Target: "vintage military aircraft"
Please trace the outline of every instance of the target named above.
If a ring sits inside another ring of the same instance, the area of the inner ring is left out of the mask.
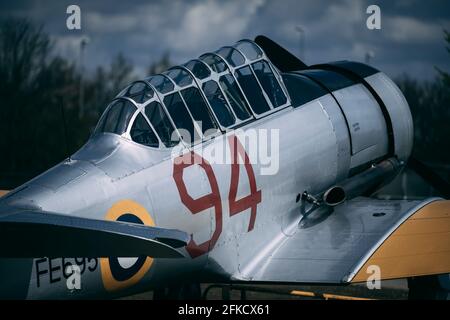
[[[0,198],[0,297],[8,298],[48,299],[63,298],[114,298],[146,290],[155,290],[155,297],[199,297],[201,282],[346,284],[363,282],[378,272],[380,279],[410,278],[411,288],[421,293],[420,276],[430,275],[435,283],[432,289],[434,297],[447,296],[450,267],[450,202],[439,198],[416,200],[381,200],[369,196],[400,172],[410,157],[413,140],[413,124],[408,104],[397,86],[383,73],[365,64],[345,61],[309,66],[266,37],[258,36],[255,41],[243,40],[132,84],[123,90],[108,106],[89,141],[76,153],[58,165]],[[274,169],[266,168],[259,155],[248,150],[247,132],[276,132],[262,148],[278,161]],[[79,275],[80,288],[68,286],[68,280],[75,274]],[[220,153],[232,161],[220,163],[217,159]]]

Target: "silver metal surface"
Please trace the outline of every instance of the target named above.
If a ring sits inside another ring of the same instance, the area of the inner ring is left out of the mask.
[[[298,229],[292,237],[281,237],[278,245],[274,247],[264,260],[262,264],[255,267],[252,272],[246,275],[246,279],[250,278],[252,281],[271,282],[331,283],[349,282],[371,255],[396,228],[421,207],[437,199],[428,199],[424,201],[389,200],[378,200],[367,198],[357,198],[337,207],[333,213],[324,221],[305,229]],[[377,217],[372,214],[383,211],[384,216]],[[236,279],[241,279],[237,275]]]
[[[381,157],[387,154],[388,148],[387,127],[382,112],[377,102],[366,88],[362,84],[358,84],[332,92],[335,98],[336,98],[342,109],[348,122],[351,136],[352,146],[352,159],[351,168],[356,167],[370,160]]]
[[[365,78],[365,79],[380,97],[383,101],[389,113],[392,123],[395,149],[395,153],[401,161],[406,161],[411,154],[413,143],[413,123],[411,113],[407,102],[400,90],[394,82],[382,72],[380,72]]]

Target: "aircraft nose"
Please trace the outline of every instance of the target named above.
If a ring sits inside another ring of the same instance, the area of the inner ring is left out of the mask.
[[[90,163],[86,161],[76,161],[68,160],[58,165],[14,190],[0,199],[0,204],[22,208],[28,208],[54,212],[66,213],[68,214],[80,209],[88,204],[104,200],[103,193],[97,191],[102,190],[101,185],[106,176],[100,170]],[[91,191],[96,189],[96,193]]]
[[[46,188],[35,185],[24,185],[7,194],[0,199],[0,213],[5,210],[1,209],[11,207],[26,209],[42,209],[39,200],[51,195],[51,191],[46,189]]]

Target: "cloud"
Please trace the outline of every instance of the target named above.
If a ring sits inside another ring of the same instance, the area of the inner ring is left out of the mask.
[[[388,30],[387,34],[387,38],[397,42],[412,43],[428,43],[442,39],[442,29],[450,27],[450,20],[439,23],[437,22],[429,22],[421,21],[416,18],[401,16],[395,16],[391,17],[386,17],[384,26],[385,30]]]
[[[71,36],[67,35],[65,36],[53,36],[50,38],[54,45],[55,53],[73,60],[79,58],[79,54],[80,46],[81,41],[84,36],[80,35],[75,35]]]
[[[365,9],[361,1],[347,0],[340,2],[333,2],[332,5],[325,7],[323,14],[316,19],[312,21],[308,29],[310,29],[312,34],[322,35],[320,36],[328,35],[328,37],[336,37],[340,40],[345,39],[352,39],[361,29],[366,28],[365,19]]]
[[[373,51],[376,56],[370,61],[382,70],[392,75],[405,71],[419,77],[435,77],[434,65],[448,65],[448,55],[445,49],[442,28],[450,29],[450,2],[446,0],[436,0],[431,5],[419,0],[408,0],[394,1],[380,0],[376,2],[381,8],[382,30],[370,30],[366,29],[366,7],[374,2],[367,0],[316,1],[286,0],[269,1],[265,0],[170,0],[135,0],[131,2],[119,2],[113,5],[106,1],[77,0],[82,10],[82,29],[78,34],[65,28],[66,6],[72,2],[68,0],[50,2],[43,7],[40,0],[17,0],[0,3],[0,16],[17,15],[27,17],[39,23],[45,22],[47,30],[56,38],[58,51],[72,57],[78,57],[80,35],[88,35],[92,40],[86,49],[86,63],[93,68],[100,64],[107,64],[116,53],[122,52],[135,63],[136,67],[144,70],[153,61],[158,59],[168,50],[174,63],[181,63],[207,51],[217,49],[221,46],[232,44],[241,38],[252,38],[259,34],[267,35],[297,55],[299,51],[299,33],[294,29],[299,24],[305,31],[305,41],[306,63],[310,64],[345,59],[362,61],[367,51]]]
[[[225,2],[218,0],[198,1],[175,0],[171,1],[142,2],[120,12],[110,12],[94,10],[87,8],[82,9],[85,15],[84,32],[93,35],[93,41],[101,41],[113,51],[119,48],[139,58],[140,62],[147,57],[145,63],[155,60],[165,51],[169,51],[176,62],[181,62],[186,59],[193,58],[207,50],[215,50],[221,46],[231,44],[240,39],[249,29],[249,25],[256,16],[258,9],[264,6],[266,0],[229,1]],[[116,41],[115,46],[111,41]]]
[[[131,31],[137,27],[138,23],[138,19],[132,15],[128,14],[104,14],[96,12],[87,12],[86,15],[84,27],[88,28],[91,31],[97,33],[108,33],[127,32]]]
[[[228,43],[233,42],[241,38],[257,10],[264,4],[264,0],[249,0],[244,3],[238,3],[231,1],[227,2],[216,0],[208,1],[198,2],[187,7],[180,19],[179,25],[175,28],[169,29],[167,33],[167,44],[178,50],[193,52],[198,50],[199,46],[211,45],[211,49],[216,49],[215,46],[221,46]]]

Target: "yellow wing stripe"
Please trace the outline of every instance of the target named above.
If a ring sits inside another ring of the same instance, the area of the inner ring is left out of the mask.
[[[371,274],[366,273],[368,267],[372,265],[376,265],[380,267],[382,280],[389,279],[402,278],[414,276],[445,273],[450,273],[450,201],[446,200],[432,202],[420,209],[395,230],[372,255],[352,280],[352,282],[359,282],[366,281]]]
[[[324,293],[316,293],[307,291],[293,290],[289,294],[296,296],[308,297],[317,298],[328,300],[371,300],[373,299],[358,297],[348,296],[332,294]]]

